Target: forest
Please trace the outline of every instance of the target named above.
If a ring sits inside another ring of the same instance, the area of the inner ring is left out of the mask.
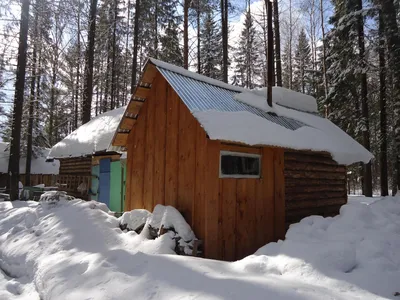
[[[371,196],[373,192],[387,195],[390,191],[395,195],[400,179],[400,72],[399,0],[273,0],[271,6],[266,1],[234,0],[62,0],[0,0],[0,138],[7,143],[12,140],[9,173],[18,172],[17,161],[21,155],[26,155],[28,162],[34,154],[34,146],[50,147],[98,114],[126,105],[136,85],[147,57],[153,57],[228,83],[252,89],[267,86],[267,6],[273,7],[273,34],[269,35],[274,45],[273,84],[311,95],[317,99],[321,115],[331,120],[374,154],[375,159],[367,165],[355,165],[348,168],[349,189]]]

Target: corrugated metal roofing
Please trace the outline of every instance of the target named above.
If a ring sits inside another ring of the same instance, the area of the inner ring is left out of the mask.
[[[272,122],[282,126],[288,129],[295,130],[303,126],[308,126],[301,122],[284,116],[279,116],[266,112],[254,107],[238,101],[234,99],[234,95],[239,92],[220,87],[176,73],[158,66],[157,68],[171,85],[191,112],[213,110],[227,112],[233,112],[246,111],[266,119]]]

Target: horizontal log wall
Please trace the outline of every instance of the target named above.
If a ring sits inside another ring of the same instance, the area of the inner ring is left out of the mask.
[[[286,214],[286,226],[298,222],[303,218],[311,215],[332,216],[337,215],[341,206],[347,203],[346,174],[346,167],[338,164],[333,160],[329,154],[320,152],[298,151],[285,150],[284,161]]]
[[[57,187],[58,185],[60,191],[66,191],[69,195],[86,200],[88,200],[88,192],[91,185],[91,175],[81,176],[83,175],[61,175],[61,174],[57,176]],[[86,190],[82,192],[78,191],[78,186],[82,183],[86,186]]]
[[[71,175],[71,174],[84,176],[85,175],[91,175],[92,160],[92,156],[89,156],[85,157],[80,157],[66,158],[60,159],[60,165],[59,174],[62,175],[67,175],[67,174]]]
[[[86,200],[88,199],[88,192],[91,185],[92,156],[85,157],[76,157],[66,158],[60,159],[60,167],[59,174],[57,178],[57,184],[61,187],[58,189],[65,191],[69,194],[76,197]],[[78,192],[78,186],[83,182],[86,186],[86,191],[82,192]]]

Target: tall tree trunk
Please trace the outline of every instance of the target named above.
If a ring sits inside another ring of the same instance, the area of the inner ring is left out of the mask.
[[[292,0],[289,0],[289,43],[288,48],[289,46],[288,53],[288,62],[289,68],[288,72],[289,78],[289,89],[292,89],[293,87],[293,75],[292,56],[292,41],[293,35],[292,12]]]
[[[196,14],[197,20],[197,71],[200,75],[201,73],[201,24],[200,19],[201,15],[200,8],[200,0],[197,0],[197,16]]]
[[[128,92],[127,88],[128,82],[128,74],[127,70],[128,66],[128,53],[129,39],[130,29],[129,31],[130,23],[130,10],[131,4],[130,0],[128,0],[127,19],[127,31],[125,43],[125,53],[124,66],[124,70],[123,75],[124,73],[123,81],[124,79],[123,86],[122,105],[126,105],[127,103],[127,96]]]
[[[223,81],[227,83],[228,81],[228,64],[229,60],[228,55],[228,0],[221,0],[221,11],[222,33],[222,38],[223,56],[222,67],[223,71],[222,73],[223,77]]]
[[[116,105],[116,58],[117,46],[116,42],[117,26],[118,5],[118,0],[114,0],[114,8],[113,12],[114,12],[113,21],[113,25],[112,46],[112,60],[111,91],[111,109],[114,109]]]
[[[77,30],[77,52],[78,58],[77,56],[76,73],[76,85],[75,96],[74,117],[74,129],[78,129],[78,114],[79,116],[78,107],[80,91],[80,65],[81,59],[80,61],[81,55],[80,34],[80,1],[78,1],[78,9]]]
[[[38,61],[36,79],[36,103],[35,123],[34,125],[36,129],[39,128],[40,112],[40,103],[41,89],[41,85],[42,65],[43,65],[42,60],[43,58],[41,45],[37,45],[38,49]],[[40,40],[41,40],[41,34],[39,33]]]
[[[155,32],[154,37],[154,57],[157,58],[158,58],[158,17],[159,5],[158,0],[155,0],[155,7],[154,24],[154,28]]]
[[[378,0],[378,2],[381,6],[387,44],[389,63],[393,78],[393,82],[392,86],[393,92],[394,114],[396,118],[394,127],[396,156],[396,167],[395,186],[399,191],[400,179],[400,39],[396,16],[396,9],[393,0]]]
[[[280,35],[280,25],[279,18],[278,1],[274,0],[274,27],[275,47],[275,53],[276,63],[275,61],[276,69],[276,82],[277,86],[282,86],[282,71],[281,56]]]
[[[97,4],[97,0],[91,0],[90,9],[89,27],[88,38],[88,45],[85,57],[85,79],[83,99],[82,116],[82,124],[89,122],[91,117],[91,108],[93,92],[93,75],[94,53],[94,48],[96,25]]]
[[[133,56],[132,68],[131,87],[131,95],[133,95],[135,88],[136,84],[137,70],[138,48],[139,40],[139,26],[140,6],[140,0],[136,0],[135,9],[134,30],[134,35]]]
[[[38,19],[39,15],[37,10],[35,13],[34,26],[34,31],[33,33],[34,41],[32,57],[32,65],[30,90],[29,105],[28,121],[27,136],[27,151],[26,155],[25,178],[25,185],[30,187],[31,183],[31,165],[32,157],[33,139],[32,135],[33,135],[34,108],[35,94],[35,87],[36,73],[37,61],[38,27]]]
[[[267,0],[267,24],[268,46],[268,52],[267,69],[268,67],[267,74],[268,87],[267,90],[267,102],[270,107],[272,107],[272,89],[274,73],[273,72],[274,59],[273,46],[273,38],[272,17],[272,5],[271,1]]]
[[[369,116],[368,100],[367,79],[367,75],[365,71],[366,66],[365,57],[365,48],[364,27],[364,23],[363,16],[359,15],[357,24],[358,38],[358,44],[359,52],[360,68],[362,69],[362,73],[360,75],[361,101],[361,105],[363,124],[363,130],[362,134],[363,140],[363,146],[368,150],[370,150],[370,139]],[[369,164],[364,165],[364,191],[366,197],[372,197],[372,173],[371,162],[367,163]],[[357,5],[357,10],[360,11],[362,10],[362,0],[358,0]]]
[[[386,71],[385,50],[384,29],[384,25],[382,13],[380,10],[379,15],[379,51],[378,49],[379,57],[379,67],[380,89],[379,94],[380,116],[380,176],[381,196],[388,196],[388,181],[387,158],[387,124],[386,101]]]
[[[49,141],[50,145],[53,145],[55,140],[54,137],[54,122],[55,118],[54,117],[56,105],[56,86],[58,63],[58,49],[56,49],[54,55],[54,59],[52,67],[51,88],[50,97],[49,118]]]
[[[22,2],[21,15],[19,41],[18,54],[16,78],[13,112],[12,137],[10,144],[10,156],[8,168],[8,172],[10,176],[10,179],[7,186],[10,193],[10,200],[17,200],[19,197],[19,175],[20,153],[21,131],[21,126],[23,105],[24,97],[27,51],[28,30],[29,22],[29,12],[30,0],[23,0]]]
[[[323,81],[324,88],[324,92],[325,100],[327,99],[328,91],[327,77],[326,66],[326,53],[325,34],[324,17],[323,4],[323,0],[320,0],[320,14],[321,24],[322,44],[322,56],[323,54],[322,61]]]
[[[188,22],[189,14],[190,0],[184,0],[184,26],[183,33],[184,37],[183,56],[184,61],[183,63],[183,67],[186,69],[188,69],[189,63],[188,55],[189,57],[188,32],[189,26]]]

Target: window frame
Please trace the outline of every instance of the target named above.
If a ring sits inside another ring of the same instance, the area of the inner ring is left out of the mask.
[[[261,178],[261,174],[262,158],[261,154],[257,154],[242,152],[229,151],[225,150],[220,150],[219,167],[219,178],[223,178],[250,179],[259,179]],[[259,160],[258,171],[258,175],[235,174],[223,174],[222,171],[222,156],[224,156],[225,155],[243,157],[247,157],[256,158]]]

